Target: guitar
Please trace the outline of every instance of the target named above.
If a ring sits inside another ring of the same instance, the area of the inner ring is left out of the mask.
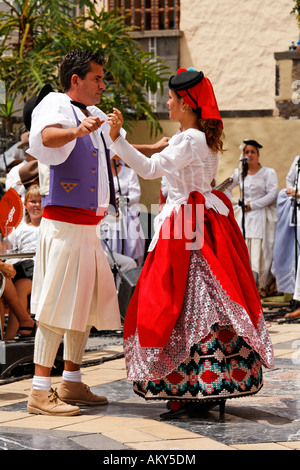
[[[222,192],[226,190],[231,184],[233,180],[233,178],[228,178],[226,179],[220,184],[215,188],[214,189]]]

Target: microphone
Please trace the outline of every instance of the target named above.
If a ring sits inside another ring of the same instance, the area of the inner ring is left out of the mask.
[[[245,162],[249,161],[249,157],[245,157],[239,160],[241,161],[245,161]]]

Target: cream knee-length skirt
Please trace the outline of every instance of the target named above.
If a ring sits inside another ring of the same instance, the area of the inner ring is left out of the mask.
[[[31,313],[35,315],[36,320],[50,326],[80,331],[85,331],[87,325],[91,325],[98,329],[117,329],[121,326],[117,293],[112,273],[101,244],[101,240],[97,236],[97,226],[72,224],[43,218],[40,225],[40,234],[35,263],[31,299]]]

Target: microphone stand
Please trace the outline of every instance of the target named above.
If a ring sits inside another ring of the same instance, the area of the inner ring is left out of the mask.
[[[4,163],[6,174],[7,172],[7,163],[5,153],[6,148],[3,137],[1,133],[1,128],[0,131],[0,137],[1,143],[2,155]]]
[[[243,158],[242,160],[241,158],[242,164],[242,173],[241,171],[242,180],[241,197],[239,200],[239,206],[241,206],[242,210],[242,229],[244,240],[245,238],[245,207],[244,188],[244,182],[246,175],[247,177],[248,166],[248,162],[247,164],[248,159],[247,158]]]
[[[117,273],[122,279],[123,275],[121,271],[120,268],[115,259],[112,251],[109,246],[107,238],[102,238],[103,242],[104,242],[109,253],[113,262],[112,272],[114,277],[115,283],[116,284]]]
[[[293,207],[293,211],[291,221],[292,224],[294,224],[295,246],[295,281],[297,277],[298,261],[298,207],[300,204],[297,199],[298,186],[299,182],[300,164],[300,156],[296,164],[295,189],[295,196],[291,200],[291,204]],[[298,323],[300,320],[298,316],[294,318],[289,318],[281,320],[279,323]],[[290,310],[292,311],[296,310],[299,304],[299,301],[293,299],[290,303],[292,309]]]
[[[124,254],[124,232],[123,228],[124,220],[122,220],[122,217],[124,217],[124,210],[123,213],[120,213],[120,207],[118,207],[121,218],[120,223],[121,221],[121,244],[122,242],[121,254]],[[122,194],[121,189],[120,182],[118,174],[118,167],[120,164],[117,165],[116,161],[113,159],[114,170],[115,170],[117,180],[118,184],[118,191],[120,195],[119,202],[120,205],[120,198],[122,198]],[[123,205],[121,203],[121,209],[123,209]]]
[[[120,194],[121,197],[122,195],[120,184],[117,168],[118,168],[119,164],[117,165],[116,161],[113,158],[113,163],[115,172],[116,174],[118,185],[118,190]]]
[[[300,156],[296,165],[297,166],[296,177],[295,192],[295,196],[293,202],[293,216],[292,220],[294,224],[295,240],[295,278],[297,274],[298,260],[298,227],[297,229],[298,224],[297,209],[299,204],[297,200],[298,185],[299,181],[300,165]]]
[[[5,169],[6,175],[7,173],[7,163],[5,154],[6,146],[7,146],[4,141],[6,140],[5,137],[5,129],[3,129],[4,125],[2,121],[2,125],[0,125],[0,136],[2,153]],[[1,79],[0,82],[0,104],[6,105],[6,84]]]

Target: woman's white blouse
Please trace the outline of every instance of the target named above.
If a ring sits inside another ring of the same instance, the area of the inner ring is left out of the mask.
[[[35,253],[37,246],[39,234],[39,226],[35,226],[28,224],[23,220],[13,231],[8,237],[8,240],[12,246],[12,250],[21,253],[26,253],[31,252]],[[20,258],[14,258],[7,261],[11,264],[14,264],[18,262],[23,260],[21,256]]]
[[[166,203],[162,211],[157,217],[154,225],[157,233],[164,219],[169,216],[174,208],[179,208],[181,204],[187,203],[189,195],[192,191],[197,191],[203,194],[205,198],[205,204],[207,208],[212,208],[225,215],[228,215],[228,210],[224,203],[216,196],[211,193],[211,182],[216,175],[218,163],[218,154],[214,152],[208,147],[204,133],[196,129],[192,128],[175,135],[170,139],[169,144],[162,152],[154,154],[150,159],[132,147],[121,135],[111,146],[111,150],[121,158],[139,175],[145,179],[154,179],[165,176],[168,194]]]
[[[155,179],[165,175],[168,189],[168,203],[181,203],[186,201],[190,192],[195,190],[204,194],[211,191],[211,180],[216,176],[218,161],[218,155],[210,150],[207,145],[204,133],[196,129],[188,129],[188,130],[174,136],[170,139],[169,144],[162,152],[154,154],[151,158],[145,156],[134,148],[121,136],[109,147],[118,155],[138,174],[145,179]]]
[[[278,181],[276,171],[272,168],[262,167],[256,174],[252,175],[248,174],[244,180],[244,197],[245,203],[249,202],[251,206],[251,211],[245,214],[245,230],[246,238],[263,238],[265,222],[265,210],[269,207],[276,204],[278,193]],[[224,192],[230,197],[232,197],[230,192],[236,185],[242,186],[240,171],[237,168],[232,175],[233,181],[229,188]],[[236,218],[241,228],[241,210]]]
[[[298,170],[298,166],[300,162],[300,157],[299,155],[295,157],[293,162],[290,168],[286,178],[286,188],[295,188],[297,177],[298,176],[298,190],[300,187],[300,175],[298,175]]]

